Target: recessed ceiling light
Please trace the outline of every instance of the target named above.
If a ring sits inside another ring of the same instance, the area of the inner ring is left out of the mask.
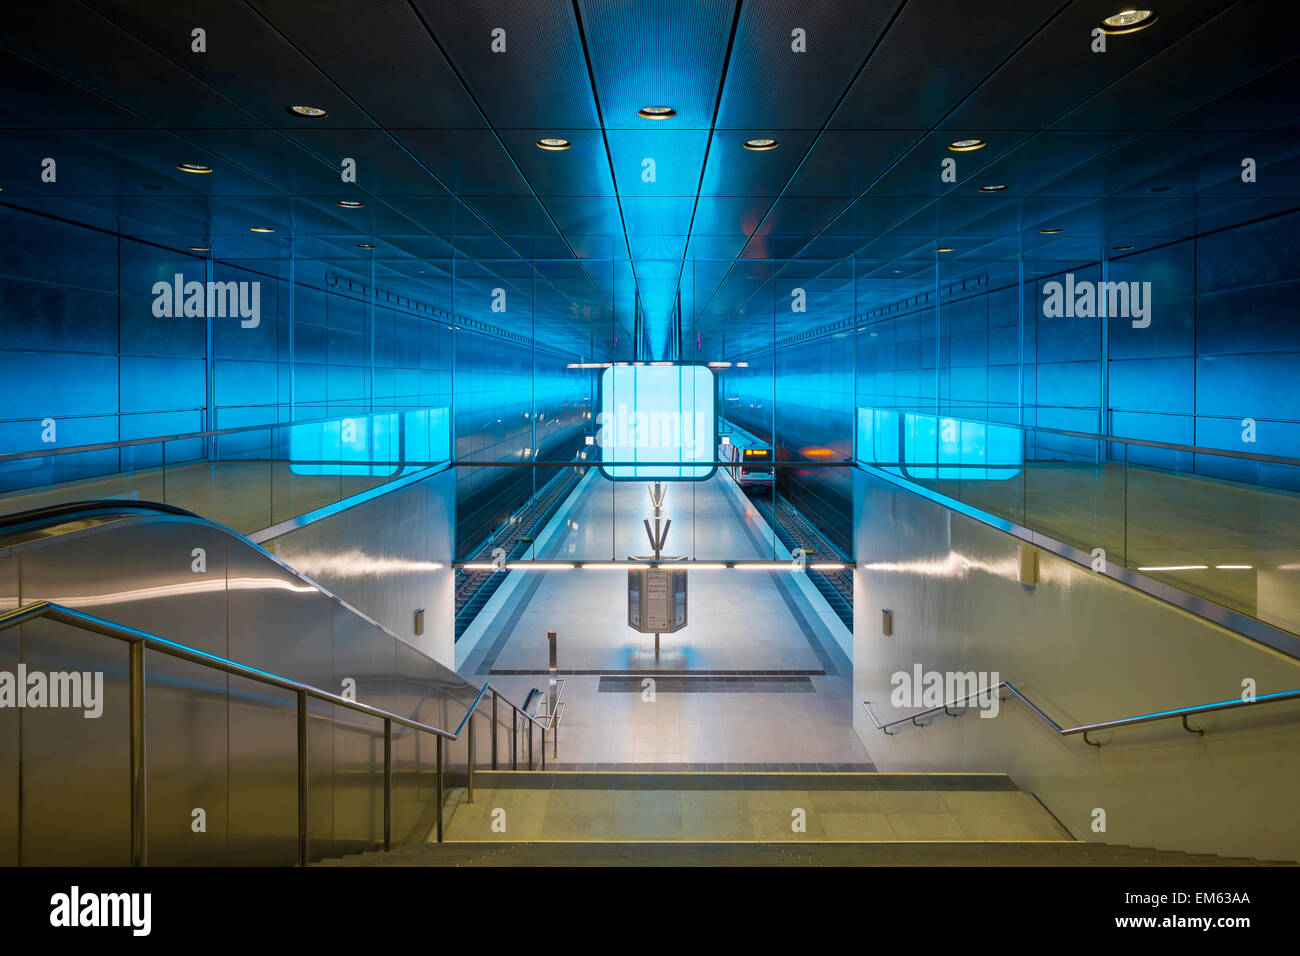
[[[970,139],[960,139],[949,144],[948,148],[953,151],[973,151],[984,147],[987,143],[980,139],[972,138]]]
[[[662,120],[670,118],[676,115],[676,109],[664,106],[651,106],[642,108],[638,111],[638,115],[644,118],[654,120]]]
[[[361,249],[372,249],[376,248],[376,245],[372,243],[360,243],[356,246]]]
[[[206,165],[191,163],[178,163],[176,168],[187,173],[198,174],[207,174],[212,172],[212,168]]]
[[[1154,11],[1146,10],[1128,9],[1115,14],[1104,19],[1099,28],[1104,33],[1110,35],[1117,35],[1135,32],[1147,28],[1159,19]]]
[[[1045,229],[1040,229],[1040,234],[1047,235],[1053,235],[1062,233],[1064,229],[1058,228],[1049,228]]]
[[[945,253],[954,251],[954,247],[937,247],[934,252],[941,253]]]
[[[990,185],[980,186],[979,188],[981,192],[990,193],[1003,191],[1008,188],[1006,185],[1000,184]]]
[[[210,251],[210,247],[204,246],[190,246],[189,249],[196,252],[206,252]]]
[[[296,105],[288,107],[289,112],[296,115],[313,118],[322,118],[328,115],[326,110],[320,107]]]
[[[536,145],[543,150],[558,151],[569,149],[572,144],[566,139],[555,137],[545,137],[537,141]]]
[[[1126,251],[1131,250],[1135,247],[1125,244],[1127,245],[1117,245],[1111,248],[1115,251]]]
[[[276,230],[270,227],[251,227],[250,231],[257,233],[274,233]]]
[[[744,148],[753,151],[766,151],[775,149],[779,144],[775,139],[767,138],[754,138],[744,142]]]
[[[365,204],[359,201],[347,200],[339,200],[336,204],[341,207],[348,208],[361,208]]]

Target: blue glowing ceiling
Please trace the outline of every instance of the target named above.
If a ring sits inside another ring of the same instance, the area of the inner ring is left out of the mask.
[[[203,244],[219,258],[281,265],[291,257],[357,276],[391,292],[513,328],[586,355],[620,358],[640,339],[647,357],[711,358],[876,308],[950,281],[1002,280],[1094,260],[1106,245],[1148,246],[1293,207],[1300,183],[1295,6],[1260,0],[1166,0],[1156,25],[1091,51],[1090,30],[1110,7],[1091,0],[623,0],[368,0],[364,5],[283,0],[56,0],[7,6],[0,28],[0,200],[181,249]],[[528,304],[526,320],[490,311],[496,287]],[[946,144],[969,136],[988,140],[979,152],[952,154]],[[660,104],[678,110],[670,121],[641,119],[636,110]],[[290,115],[294,102],[326,107],[321,120]],[[39,162],[58,156],[58,182],[41,182]],[[540,136],[571,140],[566,151],[538,150]],[[1242,157],[1258,161],[1257,182],[1240,181]],[[779,140],[772,152],[744,150],[754,136]],[[210,164],[212,175],[185,175],[176,162]],[[357,159],[356,183],[340,180],[342,159]],[[806,290],[807,312],[788,308],[793,289]],[[958,159],[953,182],[939,175],[944,158]],[[193,28],[206,30],[206,52],[192,50]],[[504,30],[505,52],[492,52],[494,30]]]

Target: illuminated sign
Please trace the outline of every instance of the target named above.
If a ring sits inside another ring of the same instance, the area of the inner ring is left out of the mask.
[[[601,472],[610,479],[652,478],[701,480],[712,476],[716,439],[715,385],[713,372],[705,365],[668,365],[635,366],[615,365],[602,371],[595,443],[600,447]]]

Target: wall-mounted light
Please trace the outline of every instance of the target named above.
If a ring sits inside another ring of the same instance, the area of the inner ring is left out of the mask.
[[[1020,584],[1031,587],[1036,586],[1038,578],[1038,551],[1030,545],[1022,543],[1017,545],[1018,579]]]

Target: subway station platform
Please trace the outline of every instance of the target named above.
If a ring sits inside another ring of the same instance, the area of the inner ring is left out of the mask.
[[[871,760],[851,727],[851,665],[841,645],[849,635],[818,593],[788,570],[705,569],[688,573],[689,625],[662,637],[657,655],[654,635],[635,632],[627,623],[626,569],[511,570],[515,586],[480,615],[487,623],[470,635],[477,641],[458,670],[469,678],[523,691],[545,680],[548,663],[547,631],[557,632],[559,673],[566,678],[561,757],[565,765],[700,765],[701,769],[735,765],[866,766]],[[780,555],[771,530],[725,471],[707,480],[670,482],[662,513],[672,521],[665,552],[698,560],[772,560]],[[532,554],[539,560],[621,560],[647,553],[643,518],[651,512],[645,481],[610,481],[594,471],[582,482]],[[654,681],[654,702],[644,699],[647,678]]]

